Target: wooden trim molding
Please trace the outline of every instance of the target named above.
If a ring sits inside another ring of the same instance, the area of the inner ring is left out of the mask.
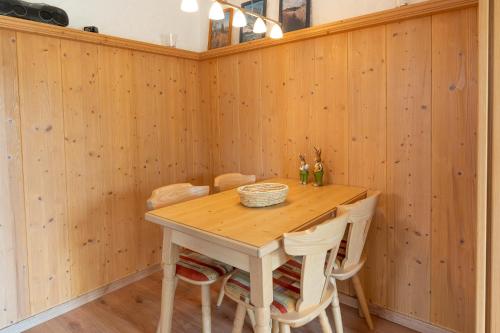
[[[403,20],[431,15],[448,11],[477,6],[479,0],[430,0],[419,3],[334,22],[292,32],[286,33],[283,39],[277,40],[266,38],[245,43],[202,52],[197,52],[185,50],[101,34],[86,32],[70,28],[61,27],[4,16],[0,16],[0,28],[46,36],[54,37],[134,50],[163,55],[194,60],[205,60],[258,49],[339,33]]]
[[[452,333],[454,332],[441,327],[413,318],[409,316],[386,309],[376,305],[370,304],[369,307],[370,313],[375,316],[400,325],[419,332],[434,333]],[[347,306],[357,309],[359,308],[358,300],[354,297],[345,294],[339,293],[340,303]]]
[[[61,304],[42,312],[18,322],[10,326],[0,329],[0,333],[14,333],[23,332],[50,320],[82,306],[112,292],[125,287],[131,284],[147,277],[161,270],[161,266],[158,264],[106,285]]]
[[[258,49],[324,36],[350,31],[403,20],[431,15],[448,11],[477,6],[479,0],[432,0],[423,2],[393,9],[378,12],[366,15],[317,26],[292,32],[286,33],[283,39],[275,40],[266,38],[212,50],[201,53],[200,59],[205,60]]]
[[[191,51],[144,42],[138,41],[97,33],[92,33],[70,28],[56,26],[15,18],[4,16],[0,16],[0,29],[6,29],[40,35],[84,42],[133,50],[187,59],[195,60],[199,60],[199,53]]]

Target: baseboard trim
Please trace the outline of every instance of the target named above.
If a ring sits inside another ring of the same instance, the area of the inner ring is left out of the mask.
[[[161,270],[159,263],[150,267],[104,286],[73,299],[18,322],[2,329],[0,329],[0,333],[17,333],[22,332],[41,324],[63,314],[80,307],[85,304],[93,301],[107,294],[122,288]]]
[[[444,328],[437,326],[431,324],[409,316],[374,305],[370,305],[370,313],[376,316],[416,331],[424,333],[455,333],[455,331],[448,330]],[[358,302],[356,298],[343,294],[338,295],[340,299],[340,303],[358,309]]]

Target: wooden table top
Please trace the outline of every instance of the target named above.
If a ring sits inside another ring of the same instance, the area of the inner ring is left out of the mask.
[[[151,215],[168,223],[178,224],[199,230],[259,248],[277,239],[281,238],[284,233],[300,230],[331,213],[340,205],[352,202],[365,196],[366,188],[338,185],[328,185],[321,187],[300,185],[297,179],[274,178],[263,181],[287,184],[289,188],[288,198],[283,204],[262,208],[247,208],[240,204],[239,196],[235,189],[177,204],[148,212],[145,216]]]

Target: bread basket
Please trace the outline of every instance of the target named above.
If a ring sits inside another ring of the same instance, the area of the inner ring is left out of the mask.
[[[283,184],[277,183],[258,183],[254,184],[241,186],[237,188],[237,192],[239,193],[241,205],[242,204],[247,207],[257,208],[258,207],[265,207],[274,205],[279,204],[285,201],[289,190],[288,186]]]

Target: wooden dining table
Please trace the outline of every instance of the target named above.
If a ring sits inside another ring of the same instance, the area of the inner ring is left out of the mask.
[[[272,178],[264,181],[289,185],[289,192],[285,203],[265,208],[247,208],[240,203],[239,196],[235,189],[184,202],[146,213],[146,220],[161,225],[164,231],[163,240],[163,282],[160,323],[157,332],[168,333],[172,332],[172,319],[174,303],[176,263],[178,259],[178,249],[182,247],[195,251],[250,273],[251,287],[251,303],[254,307],[256,323],[255,333],[270,333],[270,305],[273,299],[272,271],[286,262],[288,258],[282,247],[282,234],[307,229],[333,216],[338,206],[354,202],[365,197],[367,192],[364,188],[340,185],[328,185],[320,187],[299,184],[297,179]]]

